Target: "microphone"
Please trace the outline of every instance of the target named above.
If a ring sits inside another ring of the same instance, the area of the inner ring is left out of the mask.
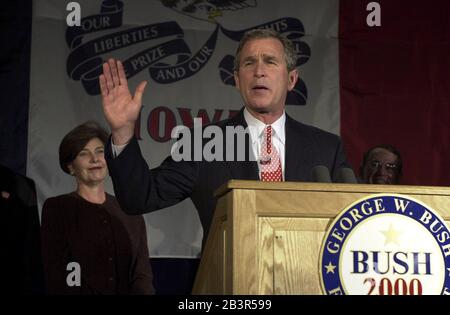
[[[356,184],[358,183],[354,173],[352,169],[347,167],[342,167],[337,170],[336,177],[336,182],[339,183],[347,183]]]
[[[317,165],[319,166],[315,166],[312,170],[312,178],[314,182],[329,183],[331,183],[330,173],[327,167],[323,165]]]

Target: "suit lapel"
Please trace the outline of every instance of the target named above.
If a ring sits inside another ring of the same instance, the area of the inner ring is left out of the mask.
[[[244,161],[237,161],[235,159],[232,161],[226,161],[226,164],[230,171],[232,179],[257,180],[259,180],[259,172],[257,162],[248,160]],[[228,121],[224,126],[234,126],[232,127],[241,126],[247,129],[247,124],[244,117],[243,110],[242,108],[239,113]],[[245,151],[246,157],[248,157],[250,152],[248,151],[250,146],[246,142]],[[237,153],[237,144],[235,140],[234,147],[235,157]],[[224,128],[224,132],[226,132],[226,128]],[[247,139],[250,140],[250,138]]]
[[[308,171],[302,166],[307,165],[306,160],[311,149],[311,139],[306,136],[304,132],[301,132],[300,124],[295,121],[289,116],[286,113],[285,133],[286,133],[285,156],[285,181],[303,181],[309,177]]]
[[[306,132],[302,132],[302,125],[294,120],[286,114],[285,133],[286,131],[285,158],[285,181],[305,181],[310,177],[309,170],[303,166],[308,165],[308,157],[312,149],[312,141],[310,137],[308,137]],[[231,174],[231,178],[236,179],[259,180],[259,172],[257,162],[247,161],[240,162],[238,161],[226,161],[226,164],[229,169]],[[239,113],[227,122],[224,126],[242,126],[247,129],[247,124],[244,118],[243,108]],[[234,149],[236,153],[236,142]],[[246,150],[249,148],[246,145]],[[249,152],[246,152],[247,157]]]

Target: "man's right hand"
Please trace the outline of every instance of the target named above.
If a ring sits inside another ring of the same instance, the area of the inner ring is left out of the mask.
[[[127,143],[133,137],[134,131],[135,123],[138,118],[142,104],[142,98],[145,87],[148,82],[144,81],[141,82],[136,89],[134,96],[131,95],[122,63],[118,60],[110,59],[103,66],[103,73],[99,78],[102,97],[103,110],[107,121],[111,129],[113,141],[115,145],[122,145]]]

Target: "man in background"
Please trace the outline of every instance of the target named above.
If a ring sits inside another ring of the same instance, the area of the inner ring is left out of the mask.
[[[40,228],[35,186],[33,180],[22,175],[14,172],[8,168],[0,165],[0,201],[1,221],[3,237],[1,237],[2,263],[1,273],[2,287],[10,294],[17,295],[23,294],[27,295],[32,294],[43,294],[44,290],[43,270],[41,257],[40,234]]]
[[[361,183],[370,184],[399,184],[402,174],[402,160],[400,152],[392,145],[384,144],[380,145],[377,145],[369,149],[363,156],[362,164],[360,168],[360,179]]]

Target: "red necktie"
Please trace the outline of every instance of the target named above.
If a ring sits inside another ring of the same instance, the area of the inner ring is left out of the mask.
[[[280,156],[278,152],[274,146],[272,146],[272,128],[269,124],[264,130],[264,137],[261,149],[260,156],[260,162],[259,160],[261,171],[261,181],[282,181],[282,170]]]

